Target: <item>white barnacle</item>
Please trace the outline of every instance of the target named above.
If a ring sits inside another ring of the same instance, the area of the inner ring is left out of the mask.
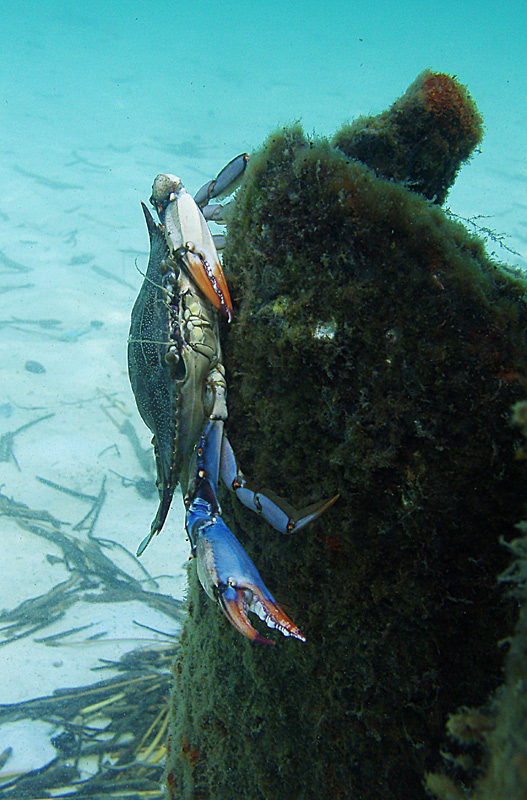
[[[332,320],[329,322],[318,322],[315,327],[313,334],[313,338],[321,340],[330,340],[334,339],[337,328],[336,322]]]

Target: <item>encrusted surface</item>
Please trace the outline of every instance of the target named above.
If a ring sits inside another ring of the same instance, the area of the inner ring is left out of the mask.
[[[284,537],[224,496],[224,518],[245,547],[278,600],[307,635],[306,645],[279,637],[275,648],[257,647],[242,639],[197,587],[193,568],[190,574],[190,612],[176,669],[168,783],[172,798],[273,800],[339,798],[422,800],[424,772],[439,764],[446,715],[461,704],[478,705],[499,682],[502,656],[497,643],[512,631],[516,604],[505,600],[495,576],[509,561],[499,537],[513,538],[513,525],[522,515],[525,462],[514,458],[519,434],[509,423],[509,406],[525,396],[526,368],[524,285],[489,261],[480,242],[417,193],[380,177],[323,141],[308,141],[298,126],[274,134],[251,159],[229,228],[225,264],[236,316],[224,339],[229,391],[229,436],[245,472],[299,506],[340,491],[340,500],[321,519],[296,536]]]

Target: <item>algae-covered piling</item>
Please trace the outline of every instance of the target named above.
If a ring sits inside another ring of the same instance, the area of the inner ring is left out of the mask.
[[[509,561],[499,537],[513,538],[513,526],[522,516],[527,462],[514,457],[520,435],[509,423],[509,408],[526,395],[527,367],[525,285],[487,258],[482,244],[434,204],[476,142],[471,128],[465,148],[458,144],[463,132],[442,127],[442,141],[454,137],[449,165],[421,164],[424,183],[415,182],[410,140],[396,135],[405,124],[403,102],[391,122],[394,171],[360,162],[361,152],[345,153],[339,133],[332,142],[308,139],[298,125],[274,133],[251,160],[230,221],[224,262],[235,303],[235,319],[223,338],[229,390],[228,434],[245,473],[300,506],[339,493],[339,501],[315,523],[291,537],[276,532],[225,493],[222,500],[225,519],[249,553],[275,597],[307,636],[306,644],[276,636],[277,647],[257,647],[239,635],[198,587],[194,568],[189,570],[189,613],[176,666],[167,779],[170,797],[206,800],[319,800],[323,798],[374,800],[421,800],[424,773],[439,766],[446,715],[460,705],[479,705],[500,681],[502,654],[498,645],[513,629],[516,606],[495,579]],[[432,142],[440,119],[424,115]],[[460,89],[454,96],[463,100],[475,120],[473,102]],[[459,86],[445,76],[436,76],[441,86]],[[430,174],[439,176],[432,194]]]
[[[352,124],[343,126],[335,135],[332,143],[349,156],[367,164],[375,170],[377,175],[397,181],[437,203],[442,203],[460,168],[481,141],[483,130],[482,119],[472,99],[464,87],[447,75],[425,70],[388,110],[374,117],[361,117]]]

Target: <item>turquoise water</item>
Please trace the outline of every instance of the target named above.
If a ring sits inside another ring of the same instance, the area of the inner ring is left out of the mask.
[[[299,119],[307,131],[329,136],[346,119],[378,112],[390,105],[425,67],[453,74],[468,86],[485,120],[486,134],[481,150],[461,172],[447,202],[460,217],[482,216],[481,225],[495,229],[509,250],[490,240],[489,249],[506,262],[527,268],[527,224],[525,8],[497,3],[339,3],[335,2],[107,3],[17,2],[1,10],[0,306],[1,335],[0,436],[48,414],[55,415],[16,435],[11,456],[0,464],[1,491],[18,502],[49,511],[62,520],[77,521],[83,510],[37,480],[37,475],[94,495],[105,476],[107,499],[96,531],[133,551],[148,529],[157,504],[134,493],[115,473],[136,479],[141,473],[131,447],[116,426],[125,419],[117,403],[125,406],[146,450],[150,439],[136,412],[126,372],[125,353],[130,311],[141,281],[149,247],[139,200],[148,200],[153,177],[160,172],[176,172],[193,193],[238,152],[252,152],[275,127]],[[0,668],[0,703],[10,703],[94,679],[85,672],[98,658],[131,650],[132,618],[166,627],[168,623],[148,610],[118,606],[97,617],[97,629],[127,641],[112,651],[109,644],[56,654],[43,645],[6,646]],[[53,546],[36,544],[31,535],[4,518],[2,525],[5,559],[0,608],[9,608],[46,591],[68,575],[64,568],[46,558]],[[187,553],[178,497],[167,531],[147,549],[143,564],[154,574],[169,573],[158,583],[165,593],[182,597]],[[50,756],[44,745],[25,759],[9,762],[9,769],[26,768]],[[84,611],[76,607],[61,624],[66,628],[85,621]],[[14,733],[0,727],[0,751],[13,743]],[[28,368],[28,361],[37,361],[45,372]]]
[[[525,74],[522,53],[526,52],[525,11],[521,4],[447,2],[440,4],[298,2],[183,3],[19,2],[2,11],[2,125],[4,148],[1,207],[25,219],[30,211],[26,201],[35,185],[12,170],[16,164],[31,172],[42,173],[82,187],[66,193],[38,192],[42,200],[51,204],[45,227],[58,226],[62,202],[89,202],[103,217],[131,227],[127,239],[130,246],[144,245],[137,199],[144,198],[155,173],[176,170],[193,190],[238,151],[253,149],[273,127],[300,118],[306,130],[329,134],[346,118],[378,111],[390,104],[425,66],[457,75],[470,89],[484,117],[487,129],[483,150],[451,194],[452,204],[459,199],[459,213],[494,213],[499,229],[511,236],[512,246],[520,251],[526,235],[521,210],[513,211],[511,205],[521,203],[525,177]],[[73,154],[103,169],[91,167]]]

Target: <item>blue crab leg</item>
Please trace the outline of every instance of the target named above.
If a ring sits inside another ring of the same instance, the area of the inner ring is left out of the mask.
[[[231,445],[226,435],[223,435],[220,468],[220,474],[227,488],[233,490],[241,503],[251,510],[259,514],[276,529],[283,533],[290,533],[300,530],[323,513],[337,501],[339,495],[302,508],[298,510],[286,500],[269,489],[258,490],[249,482],[245,478],[238,465]]]
[[[217,498],[217,486],[219,466],[223,436],[223,421],[211,420],[207,426],[196,451],[193,475],[185,502],[187,508],[186,527],[197,562],[198,577],[207,595],[217,603],[234,627],[246,637],[259,643],[275,644],[259,634],[249,621],[248,613],[253,612],[263,620],[269,628],[277,629],[284,635],[306,641],[300,630],[281,609],[265,585],[258,571],[242,546],[223,521]]]
[[[245,170],[249,157],[247,153],[242,153],[230,161],[220,172],[215,178],[202,186],[194,196],[194,200],[200,208],[206,206],[211,199],[231,194],[238,186]]]
[[[214,234],[213,236],[213,240],[217,251],[222,251],[225,247],[226,237],[222,234]]]

